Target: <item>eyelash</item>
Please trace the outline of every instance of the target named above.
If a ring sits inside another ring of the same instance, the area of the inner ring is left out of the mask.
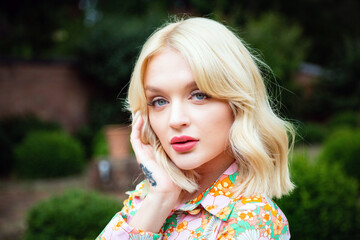
[[[156,102],[160,101],[161,100],[166,101],[164,102],[168,102],[164,99],[162,98],[155,98],[146,104],[149,106],[155,106]]]
[[[198,90],[195,90],[197,91],[193,91],[191,94],[191,97],[193,97],[197,95],[198,94],[200,94],[204,96],[204,98],[199,100],[204,100],[210,98],[210,96]]]
[[[205,97],[202,99],[198,99],[196,100],[200,101],[210,98],[210,96],[198,90],[197,90],[195,91],[194,91],[190,94],[191,98],[197,96],[195,95],[200,94]],[[151,101],[146,104],[149,106],[150,106],[154,107],[158,101],[162,100],[166,102],[169,102],[163,98],[157,97],[156,97],[151,100]]]

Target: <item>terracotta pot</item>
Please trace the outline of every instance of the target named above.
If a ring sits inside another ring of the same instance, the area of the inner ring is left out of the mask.
[[[130,126],[126,125],[107,125],[105,128],[105,134],[108,145],[109,155],[110,159],[116,161],[128,158],[130,154],[129,140],[130,130]]]

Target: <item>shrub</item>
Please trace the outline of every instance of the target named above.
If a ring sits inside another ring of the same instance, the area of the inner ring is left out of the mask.
[[[11,117],[0,120],[0,175],[9,174],[13,169],[13,164],[15,161],[13,151],[16,145],[20,143],[24,138],[28,132],[36,130],[60,130],[61,128],[59,124],[51,122],[44,122],[33,116],[22,116],[18,117]]]
[[[75,139],[65,133],[57,131],[38,131],[29,133],[25,138],[23,142],[18,145],[15,150],[16,162],[15,170],[20,176],[28,178],[45,178],[60,177],[78,173],[80,173],[84,166],[84,151],[82,145]]]
[[[27,228],[25,235],[25,240],[50,240],[89,239],[93,239],[97,236],[110,220],[112,216],[122,208],[121,204],[118,200],[102,196],[94,192],[73,189],[66,192],[63,195],[55,196],[36,205],[28,212],[26,224]]]
[[[263,14],[259,19],[249,19],[245,25],[245,32],[244,37],[250,45],[261,51],[264,56],[264,60],[270,67],[278,78],[284,82],[285,84],[287,79],[299,66],[304,59],[308,48],[308,41],[303,38],[302,34],[302,30],[300,26],[296,24],[291,24],[290,21],[277,13],[270,12]]]
[[[297,133],[298,137],[297,139],[300,139],[301,142],[308,143],[321,143],[326,137],[328,133],[326,126],[316,123],[309,122],[303,124],[299,126]]]
[[[161,16],[155,15],[148,15],[146,14],[141,17],[127,16],[125,17],[117,14],[109,14],[105,16],[93,26],[88,36],[86,36],[79,46],[78,55],[80,70],[85,74],[91,78],[100,90],[108,90],[114,87],[120,87],[112,93],[117,94],[127,83],[132,71],[133,65],[140,47],[153,30],[161,22]],[[111,97],[117,97],[115,95]]]
[[[99,157],[108,156],[108,147],[103,128],[94,136],[93,143],[93,157]]]
[[[91,161],[93,152],[93,138],[97,131],[97,129],[90,125],[82,125],[81,127],[77,129],[78,130],[74,133],[74,137],[79,140],[84,147],[85,155],[85,157],[87,161]]]
[[[333,129],[342,127],[346,127],[355,128],[360,126],[360,116],[357,112],[347,111],[335,115],[330,119],[328,124],[329,126],[329,128]]]
[[[292,118],[302,112],[302,106],[298,104],[299,100],[293,92],[298,92],[301,90],[295,87],[294,81],[292,81],[293,75],[298,69],[300,65],[305,59],[309,43],[303,36],[301,27],[295,23],[291,23],[291,20],[285,18],[281,15],[275,12],[263,13],[259,18],[248,18],[244,27],[244,38],[251,48],[257,50],[254,54],[266,63],[271,69],[271,71],[265,67],[261,65],[261,71],[265,78],[265,82],[272,99],[280,100],[282,104],[275,103],[281,113],[287,116],[291,115]],[[256,52],[261,53],[260,57]],[[285,91],[281,90],[289,89]],[[272,75],[274,74],[276,78]]]
[[[295,239],[352,239],[359,234],[359,207],[357,203],[358,199],[358,183],[355,179],[347,177],[338,165],[329,165],[319,162],[310,165],[307,158],[303,156],[297,156],[292,163],[291,171],[293,180],[297,187],[291,194],[280,199],[277,202],[289,220],[291,236]]]
[[[356,129],[342,128],[344,129],[339,129],[333,132],[325,142],[323,149],[320,155],[320,160],[329,164],[333,164],[337,163],[341,165],[348,174],[360,180],[360,170],[359,172],[360,165],[359,161],[360,151],[360,129]]]
[[[89,81],[96,87],[96,91],[90,103],[89,114],[89,123],[97,128],[99,128],[106,124],[123,123],[128,123],[130,115],[124,108],[122,101],[126,96],[126,92],[133,67],[139,49],[150,34],[161,21],[164,13],[156,12],[145,14],[141,17],[127,16],[125,17],[118,14],[108,14],[93,26],[89,34],[80,45],[77,53],[79,66],[79,70],[88,77]]]

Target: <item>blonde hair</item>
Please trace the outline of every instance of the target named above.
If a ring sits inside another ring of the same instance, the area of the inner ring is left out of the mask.
[[[144,45],[137,61],[131,78],[128,95],[129,110],[133,113],[140,112],[144,117],[144,124],[141,137],[143,142],[150,144],[154,147],[157,160],[177,185],[188,192],[194,192],[197,188],[197,174],[193,171],[183,171],[177,168],[173,162],[168,158],[158,139],[151,128],[148,118],[146,97],[144,90],[144,75],[148,60],[165,48],[173,48],[180,52],[189,64],[198,87],[203,92],[215,98],[227,100],[234,114],[234,122],[230,130],[229,139],[232,153],[239,166],[239,179],[236,186],[237,193],[246,196],[263,193],[271,197],[278,197],[291,191],[293,187],[289,177],[288,162],[289,144],[288,133],[293,137],[293,131],[290,124],[276,116],[270,105],[264,82],[256,62],[262,63],[251,55],[242,42],[235,34],[223,25],[213,20],[202,18],[188,18],[175,21],[167,24],[153,33]]]

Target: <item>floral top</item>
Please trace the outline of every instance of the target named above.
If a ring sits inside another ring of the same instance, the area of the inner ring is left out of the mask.
[[[207,239],[236,239],[240,240],[267,239],[272,239],[281,240],[290,239],[290,235],[288,222],[285,216],[278,206],[268,197],[264,195],[255,196],[247,198],[240,196],[236,196],[230,191],[238,177],[238,168],[236,163],[233,163],[223,174],[220,178],[194,200],[185,203],[172,210],[161,229],[158,233],[145,232],[134,228],[126,223],[138,210],[142,202],[142,195],[144,187],[144,182],[140,183],[137,187],[135,191],[130,192],[130,197],[124,201],[124,207],[121,212],[117,213],[97,238],[96,240],[107,240],[132,239],[136,240],[161,239]]]

